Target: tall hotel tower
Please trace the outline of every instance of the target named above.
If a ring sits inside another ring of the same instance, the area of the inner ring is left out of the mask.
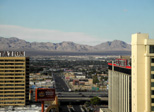
[[[108,70],[109,80],[109,84],[108,101],[108,106],[109,110],[107,111],[104,110],[103,112],[131,112],[131,70],[130,61],[130,57],[127,59],[123,58],[117,59],[114,61],[116,62],[108,63]]]
[[[138,33],[132,35],[132,74],[131,72],[132,78],[132,112],[154,112],[154,39],[150,39],[148,38],[148,34],[144,34]]]
[[[0,106],[17,106],[21,105],[23,106],[27,104],[28,104],[29,96],[29,58],[25,57],[25,52],[5,51],[0,51]]]

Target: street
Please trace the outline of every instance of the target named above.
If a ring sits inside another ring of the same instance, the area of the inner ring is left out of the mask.
[[[62,78],[59,74],[54,74],[53,77],[55,81],[55,86],[56,92],[68,92],[69,89],[66,84]]]

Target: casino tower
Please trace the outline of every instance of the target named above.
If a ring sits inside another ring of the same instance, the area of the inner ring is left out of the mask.
[[[1,51],[0,54],[1,54],[0,57],[0,106],[19,106],[19,105],[23,106],[28,104],[29,100],[29,58],[27,57],[25,57],[25,53],[20,51],[21,52],[10,52],[13,54],[9,55],[10,51]]]

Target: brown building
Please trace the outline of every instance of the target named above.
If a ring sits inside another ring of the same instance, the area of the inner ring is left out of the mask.
[[[17,106],[21,105],[23,106],[28,104],[29,98],[29,58],[22,56],[24,57],[6,57],[2,56],[4,57],[0,57],[0,106]]]

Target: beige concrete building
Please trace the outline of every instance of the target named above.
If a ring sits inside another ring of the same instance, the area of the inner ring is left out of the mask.
[[[149,39],[149,38],[148,34],[142,34],[138,33],[132,35],[132,73],[132,112],[154,112],[154,39]]]
[[[72,90],[91,90],[93,86],[93,79],[89,79],[85,78],[87,79],[74,79],[74,80],[69,82],[69,84]],[[77,81],[76,83],[74,82]]]
[[[4,56],[0,57],[0,106],[17,106],[22,105],[22,106],[27,104],[29,100],[29,58],[23,57],[2,57]]]
[[[108,63],[108,68],[109,82],[108,99],[108,109],[113,112],[131,112],[131,68],[129,64],[128,66],[128,60],[124,59],[118,59],[113,63]],[[108,112],[107,109],[106,111]]]

